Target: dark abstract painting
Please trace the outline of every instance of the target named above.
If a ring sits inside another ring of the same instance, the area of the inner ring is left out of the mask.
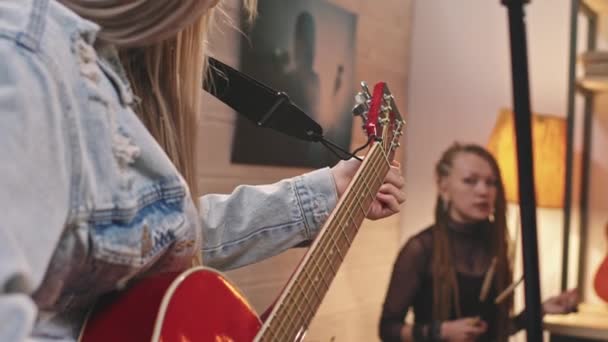
[[[241,46],[241,71],[277,90],[286,92],[295,104],[321,125],[327,138],[345,149],[349,149],[351,139],[353,99],[357,83],[354,78],[355,39],[357,18],[353,13],[322,0],[259,0],[259,15],[254,24],[243,24],[247,28]],[[308,167],[314,168],[333,165],[338,159],[321,144],[302,141],[264,128],[260,128],[238,116],[231,160],[235,163]]]

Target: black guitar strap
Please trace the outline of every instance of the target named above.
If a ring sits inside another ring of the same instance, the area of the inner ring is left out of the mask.
[[[277,91],[216,59],[209,57],[209,76],[203,86],[206,91],[260,127],[266,127],[299,139],[309,141],[320,141],[323,136],[322,127],[294,104],[286,93]]]

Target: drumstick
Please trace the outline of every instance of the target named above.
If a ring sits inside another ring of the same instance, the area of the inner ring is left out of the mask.
[[[486,273],[480,293],[480,302],[484,302],[487,298],[495,271],[497,260],[496,256],[492,258],[491,264]]]
[[[495,300],[495,304],[499,304],[507,298],[515,289],[524,279],[524,278],[523,274],[518,281],[512,284],[508,287],[501,293],[497,296]]]

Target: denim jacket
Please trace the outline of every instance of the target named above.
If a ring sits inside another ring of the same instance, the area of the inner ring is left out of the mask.
[[[260,260],[314,237],[336,203],[335,183],[328,168],[266,186],[240,186],[230,195],[209,195],[198,198],[198,212],[180,174],[131,109],[133,94],[119,71],[98,54],[93,47],[98,26],[83,19],[53,0],[1,0],[0,5],[0,209],[0,341],[74,340],[84,311],[99,294],[122,287],[143,274],[182,269],[188,266],[193,256],[201,253],[205,264],[220,269],[230,269]]]

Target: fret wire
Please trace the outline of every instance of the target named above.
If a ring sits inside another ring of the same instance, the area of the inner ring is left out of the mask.
[[[323,270],[320,268],[318,263],[314,263],[316,266],[319,275],[320,274],[324,274]],[[321,277],[323,282],[326,287],[325,286],[325,290],[329,289],[330,284],[329,284],[325,281],[324,277]],[[321,253],[317,254],[319,255],[323,254]]]
[[[316,290],[316,288],[311,287],[313,286],[308,286],[308,288],[313,288],[313,293],[318,300],[318,303],[314,305],[317,306],[317,304],[320,304],[322,300],[322,298]],[[304,271],[303,273],[305,273],[309,281],[310,284],[311,280],[309,272]]]
[[[320,256],[322,255],[325,261],[330,261],[327,255],[330,251],[333,256],[334,249],[342,261],[345,257],[343,256],[339,246],[336,247],[335,240],[331,238],[327,239],[322,239],[326,236],[324,235],[318,246],[319,253],[316,254],[319,255],[319,258],[323,258]],[[329,271],[324,265],[328,265],[331,270],[331,273],[336,274],[338,270],[334,266],[331,262],[324,262],[326,263],[321,262],[321,267],[318,267],[320,272],[325,275]],[[331,285],[331,276],[329,283],[326,283],[328,290]],[[329,244],[331,243],[335,248],[333,249]],[[324,234],[328,234],[325,231]]]
[[[342,261],[344,259],[344,255],[342,255],[342,252],[339,247],[335,244],[335,240],[331,238],[324,239],[327,233],[325,230],[323,237],[320,237],[321,239],[317,248],[320,252],[315,255],[319,258],[324,258],[324,260],[329,260],[327,254],[329,249],[332,253],[335,250]],[[317,263],[317,269],[324,274],[328,271],[324,265],[324,263],[317,260],[316,265]],[[326,263],[331,269],[335,276],[336,270],[331,263]],[[330,284],[326,283],[328,289],[331,284],[331,279]],[[331,245],[335,248],[333,250]],[[318,265],[321,264],[321,266]]]
[[[341,260],[345,259],[340,249],[335,243],[335,239],[330,238],[320,241],[319,247],[318,247],[321,252],[317,254],[320,259],[322,254],[325,260],[329,260],[327,254],[328,249],[333,252],[332,248],[329,244],[331,243],[337,252]],[[321,267],[317,267],[318,269],[321,274],[327,274],[329,270],[324,267],[322,262]],[[326,263],[330,268],[334,276],[336,274],[337,270],[331,263]],[[325,282],[326,290],[330,288],[332,276],[330,274],[330,279],[329,283]],[[317,262],[317,266],[320,264]]]
[[[365,175],[364,174],[361,181],[363,189],[369,194],[370,202],[371,205],[371,201],[372,203],[375,197],[375,194],[372,194],[367,183]],[[369,176],[373,176],[376,172],[370,172]],[[353,197],[360,203],[358,196]],[[364,213],[367,214],[367,211]],[[373,170],[371,171],[375,171],[377,170]],[[369,207],[368,205],[368,209],[369,211]],[[368,203],[363,203],[366,204]]]
[[[333,235],[331,240],[334,240],[334,245],[337,245],[337,249],[338,248],[342,247],[342,250],[347,252],[341,257],[340,263],[342,263],[344,259],[345,259],[349,249],[353,242],[352,238],[344,239],[342,239],[340,233],[336,231]],[[348,235],[344,230],[344,226],[342,222],[336,221],[336,225],[341,232],[342,230],[342,232],[344,236],[348,236]]]
[[[340,227],[340,232],[331,232],[329,237],[332,241],[333,246],[338,252],[343,261],[346,255],[342,255],[340,247],[340,239],[336,245],[335,237],[341,233],[345,240],[347,248],[352,245],[352,238],[344,231],[344,226],[348,227],[352,226],[353,231],[351,236],[354,237],[360,224],[356,222],[352,214],[346,211],[347,220],[349,220],[350,224],[343,222],[344,215],[337,215],[338,226]],[[378,189],[382,184],[382,179],[373,176],[379,170],[374,170],[376,165],[381,169],[383,169],[382,164],[374,164],[372,171],[375,171],[368,174],[363,174],[361,178],[361,185],[368,194],[369,196],[369,204],[364,200],[363,205],[357,196],[352,197],[356,202],[361,210],[362,216],[360,220],[364,220],[366,215],[367,211],[363,209],[363,206],[369,207],[375,198],[375,194],[372,194],[368,183],[366,179],[368,175],[371,179],[373,183],[380,182]],[[383,146],[379,146],[380,151],[379,156],[383,157],[389,170],[391,165]],[[318,245],[325,253],[329,247],[331,251],[331,248],[327,243]],[[334,277],[338,270],[332,266],[334,265],[330,262],[326,264],[331,268]],[[327,282],[324,282],[327,287],[329,287]],[[318,270],[320,268],[318,264],[316,264]],[[326,260],[328,259],[324,252]],[[370,156],[374,157],[375,155]]]
[[[348,218],[350,221],[351,222],[347,225],[350,227],[352,226],[353,227],[357,226],[357,224],[356,219],[355,221],[350,213],[348,214]],[[351,228],[352,230],[357,229],[355,228]]]
[[[338,254],[340,261],[344,261],[345,255],[343,255],[339,245],[337,245],[335,240],[333,237],[333,230],[329,235],[329,238],[321,241],[318,247],[320,251],[319,255],[324,254],[325,260],[329,260],[327,255],[330,251],[333,255],[334,250]],[[331,262],[327,262],[332,271],[334,275],[337,273],[337,268],[335,268]]]
[[[293,303],[293,296],[289,294],[294,292],[292,287],[287,293],[286,300],[282,303],[285,313],[281,313],[282,320],[277,324],[285,329],[281,329],[288,332],[293,331],[292,323],[297,329],[297,317],[293,317],[291,308],[295,307],[299,309],[299,302]]]
[[[367,210],[364,209],[359,201],[357,196],[354,195],[350,197],[353,199],[354,202],[355,200],[361,210],[364,216],[367,214]],[[365,175],[364,175],[360,178],[365,179]],[[374,157],[374,155],[372,155],[370,159]],[[358,194],[358,191],[354,193],[357,194]],[[357,183],[356,185],[358,185]],[[348,207],[350,207],[349,205]],[[369,192],[369,189],[368,190]]]
[[[345,239],[349,245],[353,243],[352,242],[350,238],[348,236],[344,230],[344,229],[341,228],[340,230]]]
[[[354,198],[364,216],[366,216],[369,209],[364,209],[364,207],[362,203],[359,200],[358,196],[354,196]]]
[[[367,191],[368,194],[371,199],[372,197],[372,201],[375,197],[375,194],[372,194],[368,185],[366,181],[365,183],[365,179],[361,180],[363,181],[365,186],[364,187]]]
[[[347,209],[342,216],[339,215],[338,219],[340,227],[348,226],[347,227],[351,226],[356,231],[358,224],[354,221],[351,213]],[[350,194],[355,193],[355,195],[350,195],[352,196],[346,200],[350,200],[350,202],[354,201],[358,201],[359,207],[361,204],[357,199],[356,195],[359,190],[357,187],[366,186],[360,184],[354,184]],[[374,166],[372,170],[365,170],[373,175],[375,167],[374,160],[377,153],[373,153],[369,157],[368,163],[370,163]],[[343,228],[341,228],[342,234],[347,237],[347,242],[352,245],[352,239],[348,239],[348,233],[345,232]],[[367,174],[363,174],[360,179],[364,180]],[[346,208],[352,208],[352,205],[346,205]],[[350,219],[350,224],[348,223],[348,219]],[[346,223],[344,219],[346,215]],[[366,190],[369,192],[369,189]],[[354,237],[354,233],[352,236]]]
[[[276,334],[272,327],[272,322],[270,322],[267,327],[266,330],[266,331],[262,337],[263,340],[267,340],[269,337],[271,341],[276,339]],[[272,335],[272,339],[271,337],[270,335]],[[266,333],[267,332],[269,333]]]
[[[345,215],[348,222],[349,219],[351,223],[346,226],[352,226],[356,230],[358,225],[353,218],[352,214],[345,210],[345,214],[338,212],[336,217],[340,227],[341,232],[335,232],[331,231],[329,237],[333,238],[331,243],[336,250],[341,259],[344,261],[345,255],[343,255],[339,245],[336,245],[335,236],[336,235],[340,236],[340,233],[344,237],[347,247],[351,245],[352,241],[342,227],[346,224],[343,221]],[[371,194],[370,188],[365,180],[367,175],[373,180],[376,166],[380,166],[382,170],[382,163],[378,164],[374,164],[372,170],[367,170],[370,174],[364,173],[360,179],[362,179],[361,183],[354,185],[353,189],[359,184],[359,188],[363,186],[366,191]],[[295,305],[295,310],[299,311],[299,316],[306,316],[306,321],[310,321],[314,315],[314,311],[310,306],[306,306],[308,310],[302,311],[300,305]],[[299,287],[299,292],[306,300],[306,302],[310,302],[308,295],[308,290],[304,291],[302,288],[301,282],[293,283]],[[318,247],[324,252],[331,248],[329,242],[321,241],[321,243]],[[327,290],[331,284],[331,280],[330,279],[329,284],[323,276],[326,272],[321,271],[322,282],[326,287]],[[293,306],[280,305],[282,306],[277,309],[277,314],[281,311],[289,311]],[[380,153],[375,153],[370,156],[370,159],[375,157],[376,155],[383,156],[386,161],[387,157],[383,150],[380,147]],[[334,277],[337,272],[337,268],[335,268],[331,262],[326,263],[332,270]],[[301,273],[306,272],[306,277],[310,283],[311,278],[308,270],[304,267]],[[314,291],[314,295],[318,298],[318,305],[321,305],[322,298],[318,292]],[[360,210],[362,205],[356,196],[352,196],[352,200],[349,202],[356,201],[360,208]],[[290,322],[289,327],[291,329],[291,322],[295,323],[296,319],[285,319],[281,320]],[[313,265],[319,270],[324,266],[319,266],[318,259]],[[362,221],[365,217],[366,211],[362,210]],[[296,325],[297,330],[305,325],[300,326]],[[328,260],[327,254],[324,253],[325,259]],[[383,181],[377,177],[376,177],[376,181]],[[286,317],[293,316],[289,312]],[[352,206],[347,206],[347,208],[352,208]],[[270,328],[274,325],[270,325],[268,327]],[[314,254],[311,259],[315,258]],[[310,289],[311,285],[306,288]],[[373,201],[373,197],[369,199]],[[356,192],[357,194],[360,189]],[[294,332],[291,333],[298,333]]]
[[[331,284],[331,282],[327,282],[324,276],[327,272],[324,272],[319,266],[318,260],[315,260],[315,255],[311,255],[308,265],[315,265],[318,271],[320,277],[327,290]],[[297,285],[300,287],[300,293],[302,293],[306,299],[307,304],[309,302],[307,294],[309,289],[313,289],[313,286],[306,286],[306,294],[301,285]],[[305,273],[309,282],[313,281],[310,275],[311,270],[305,267],[300,274]],[[306,316],[306,322],[313,318],[315,310],[309,305],[307,306],[311,314]],[[312,291],[317,297],[319,302],[318,305],[320,305],[323,297],[316,291]],[[296,304],[295,307],[299,312],[299,305]],[[290,320],[290,321],[295,323],[296,319]],[[286,314],[285,317],[291,316],[291,314]],[[299,326],[296,324],[296,329]],[[289,307],[286,308],[289,310]]]
[[[277,312],[278,317],[281,317],[280,325],[283,326],[286,321],[290,327],[294,323],[297,327],[298,325],[295,319],[289,320],[288,317],[293,317],[292,315],[284,312],[285,311],[289,312],[292,311],[294,306],[298,307],[299,312],[301,300],[294,300],[295,304],[289,305],[286,304],[281,306]],[[289,293],[293,293],[293,297],[303,297],[306,303],[310,302],[308,295],[308,290],[311,286],[303,287],[302,283],[305,282],[305,278],[298,282],[297,279],[293,286],[289,291],[286,297],[287,298],[291,297]],[[311,319],[314,315],[314,311],[312,307],[306,305],[304,315],[305,320]],[[305,270],[304,268],[298,275],[299,278]],[[303,317],[296,317],[301,320]]]
[[[367,214],[367,210],[365,210],[360,201],[359,202],[357,197],[355,197],[355,200],[364,216]]]
[[[337,265],[335,265],[336,272],[334,273],[337,274],[337,272],[339,269],[345,258],[345,255],[344,257],[336,258],[335,257],[333,262]],[[339,243],[338,244],[339,246]]]
[[[315,311],[314,298],[319,296],[315,291],[311,291],[312,287],[310,284],[310,278],[308,274],[309,273],[308,269],[304,268],[300,274],[303,277],[301,282],[299,282],[299,289],[300,293],[303,297],[306,305],[307,311],[305,318],[305,321],[310,321],[314,317]],[[298,305],[300,305],[302,301],[298,301]],[[314,305],[309,305],[312,303]]]
[[[339,215],[343,213],[338,213],[337,218],[338,224],[340,227],[341,232],[346,238],[348,245],[352,244],[352,239],[348,238],[348,234],[346,233],[342,227],[344,227],[345,223],[343,219],[343,214],[342,217]],[[352,194],[352,191],[357,192],[356,189],[357,191],[356,187],[360,184],[354,184],[350,194]],[[367,162],[369,163],[373,163],[372,159],[374,158],[374,154],[372,153],[370,157],[370,161]],[[348,215],[348,210],[346,210],[346,214],[350,217],[352,215]],[[346,205],[346,208],[350,208],[352,206]],[[347,198],[346,201],[347,201],[351,198]],[[357,224],[353,224],[354,227]],[[351,196],[352,199],[352,195]]]
[[[291,288],[289,291],[295,294],[292,296],[298,296],[298,294],[305,299],[306,304],[310,302],[307,295],[308,290],[305,291],[302,285],[302,282],[295,282],[294,286],[298,288]],[[296,328],[303,323],[301,322],[296,322],[296,319],[289,320],[288,317],[293,316],[289,314],[285,313],[281,311],[277,311],[282,323],[287,322],[291,326],[293,322]],[[312,307],[306,305],[304,312],[304,317],[300,316],[296,318],[301,321],[303,317],[306,321],[310,320],[314,316],[314,312]],[[294,306],[302,313],[300,306],[301,300],[295,300],[296,303],[292,306],[283,306],[282,311],[293,311]],[[298,292],[292,292],[292,290],[296,290]],[[300,275],[303,273],[301,271]],[[288,295],[289,298],[289,292]]]
[[[332,230],[329,237],[333,244],[333,245],[336,249],[336,251],[341,259],[344,260],[345,256],[342,252],[339,246],[335,244],[335,239],[331,239],[334,237],[335,234]],[[321,253],[326,253],[328,249],[332,247],[328,245],[328,244],[326,240],[322,240],[319,246],[317,246],[321,249]],[[351,241],[347,240],[347,241],[350,246]],[[375,155],[370,156],[374,158]],[[356,227],[356,224],[352,225]],[[335,271],[334,274],[335,276]]]
[[[375,195],[371,193],[370,187],[369,186],[366,180],[367,175],[363,175],[361,182],[364,184],[362,185],[370,196],[368,197],[369,203],[365,199],[363,205],[369,208],[375,197]],[[355,231],[355,234],[359,224],[356,221],[360,220],[357,216],[357,220],[353,220],[353,211],[352,213],[351,211],[350,216],[351,221],[354,221],[352,226]],[[374,169],[370,172],[369,176],[374,177],[377,172],[374,167]],[[363,221],[366,215],[364,213],[361,218],[361,221]],[[360,203],[359,199],[357,196],[356,200]],[[374,164],[375,167],[378,164]]]
[[[330,234],[329,238],[333,243],[333,244],[342,260],[343,260],[345,256],[341,253],[340,247],[335,243],[335,235],[340,233],[338,233],[331,231]],[[325,254],[325,255],[327,259],[327,248],[332,248],[326,243],[321,243],[318,248],[321,248],[321,253]],[[352,242],[349,238],[348,240],[348,235],[346,234],[342,228],[340,228],[340,229],[345,237],[347,237],[346,241],[348,247]],[[357,224],[353,222],[352,226],[356,229]],[[340,227],[344,226],[343,221],[340,225],[340,222],[338,223]],[[339,213],[338,213],[337,217],[339,222],[340,220],[341,222]],[[352,222],[352,215],[347,215],[350,219]],[[365,187],[365,183],[362,183],[364,184],[359,186],[361,186]],[[357,200],[358,204],[361,205],[361,203]],[[369,188],[365,189],[369,192]],[[336,271],[334,271],[334,276],[336,273]],[[370,156],[374,158],[374,155]],[[365,179],[365,176],[361,178]],[[371,170],[374,171],[376,170]],[[355,186],[357,185],[356,183]],[[332,264],[327,264],[330,265]]]
[[[306,303],[309,303],[310,301],[307,296],[308,292],[308,286],[305,290],[302,283],[303,282],[298,282],[297,286],[299,287],[299,292],[304,298]],[[314,317],[314,312],[313,308],[307,305],[306,307],[305,314],[306,320],[312,319],[313,315]],[[298,306],[300,302],[302,301],[298,301]]]
[[[379,181],[381,186],[382,182],[382,179],[378,177],[374,177],[376,173],[377,175],[378,170],[375,170],[377,166],[379,169],[383,169],[383,164],[381,163],[375,163],[377,164],[373,164],[373,168],[367,171],[370,173],[364,174],[363,174],[361,178],[362,182],[360,186],[363,186],[366,191],[370,194],[370,199],[372,202],[375,196],[371,195],[371,192],[367,180],[366,182],[366,178],[372,178],[372,181],[376,180],[375,181],[374,183]],[[353,218],[353,215],[347,212],[346,210],[346,215],[351,224],[348,224],[348,226],[351,226],[356,230],[359,224],[357,224]],[[383,156],[385,160],[387,160],[386,156],[380,145],[380,153],[372,154],[369,159],[373,158],[377,155],[378,156],[382,159]],[[344,229],[340,228],[341,232],[344,237],[346,237],[346,241],[349,245],[352,244],[352,240],[348,238],[348,234],[344,232]],[[344,218],[342,214],[341,218],[339,214],[338,217],[338,221],[340,221]],[[361,204],[356,197],[352,197],[357,201],[360,207],[362,205]],[[343,221],[340,225],[341,228],[345,225]],[[334,233],[332,232],[332,237],[334,237],[333,235],[340,234],[338,233]],[[365,214],[363,214],[362,221],[365,217]],[[390,162],[389,164],[386,165],[390,165]],[[370,162],[372,162],[371,159]],[[355,193],[357,193],[356,190]],[[357,185],[356,183],[355,186]],[[348,205],[347,208],[349,207]]]
[[[341,258],[343,260],[345,256],[341,253],[340,247],[336,244],[335,239],[331,239],[334,247]],[[318,247],[321,247],[322,252],[325,252],[326,252],[328,248],[332,248],[326,243],[320,243],[322,244]],[[333,236],[329,236],[330,238],[334,237],[335,233],[332,231],[329,233]],[[351,244],[353,242],[348,239],[346,241],[348,245],[347,246]],[[319,270],[319,266],[317,262],[313,262],[313,266],[314,264]],[[357,224],[353,223],[352,227],[356,229]],[[329,288],[329,284],[324,281],[325,284],[327,288]],[[309,279],[310,281],[310,276],[307,271],[308,280]],[[319,298],[319,306],[320,304],[322,300],[323,299]],[[343,230],[342,233],[346,236],[347,236],[344,232]],[[322,277],[324,272],[321,272]],[[352,222],[352,215],[350,218]],[[326,258],[328,256],[324,253]],[[318,298],[318,293],[315,293],[317,296]],[[361,205],[359,201],[358,200],[357,202]],[[336,273],[334,269],[334,276],[335,274]],[[369,187],[367,190],[369,193]],[[332,265],[328,263],[328,265],[332,266]],[[312,258],[314,259],[314,255]]]
[[[326,257],[325,258],[328,262],[329,268],[330,266],[332,273],[333,271],[334,275],[338,272],[337,271],[336,267],[335,269],[329,258],[327,254],[324,250],[324,253],[320,253],[322,254]],[[330,251],[333,256],[333,249],[330,248],[329,253]],[[337,248],[335,245],[335,240],[332,239],[334,246]]]
[[[305,286],[306,290],[304,290],[301,284],[307,280],[303,279],[302,278],[302,282],[297,281],[297,278],[295,283],[299,288],[299,293],[304,296],[307,303],[310,303],[309,297],[307,295],[313,286]],[[318,262],[314,260],[316,255],[312,255],[309,260],[309,264],[303,268],[299,275],[300,275],[301,277],[302,273],[306,273],[306,277],[310,283],[311,279],[309,273],[310,273],[310,269],[305,268],[312,263],[318,266]],[[306,321],[309,321],[314,316],[314,312],[313,307],[307,304],[307,308],[309,312],[306,316]],[[319,306],[322,299],[316,291],[313,291],[317,298],[319,298]],[[299,310],[299,303],[302,301],[298,301],[299,302],[295,305]],[[286,314],[280,316],[285,317],[292,315]],[[326,283],[328,289],[329,285],[325,281],[323,278],[323,282]],[[286,310],[290,311],[290,307],[286,307],[285,311]],[[298,295],[296,293],[294,296]]]
[[[351,202],[354,201],[356,201],[361,208],[361,203],[357,200],[356,196],[350,196],[352,197],[348,199],[350,199],[352,198]],[[373,163],[373,160],[376,154],[372,153],[371,157],[370,155],[370,159],[369,163]],[[356,184],[353,186],[353,190],[359,190],[354,188],[360,184]],[[348,205],[345,207],[349,208],[352,208],[352,205]],[[362,179],[364,179],[366,175],[365,173],[361,178]],[[364,217],[365,215],[365,210],[361,210],[364,212]],[[353,191],[356,193],[359,191]],[[352,215],[348,215],[351,216],[352,218]],[[342,219],[341,217],[340,219]]]
[[[340,258],[341,261],[343,261],[345,257],[345,254],[342,253],[342,251],[339,246],[337,246],[334,242],[334,246],[337,253]]]
[[[285,334],[289,332],[289,331],[284,329],[283,322],[289,321],[286,316],[285,318],[275,322],[274,326],[276,331],[279,335],[281,338],[281,340],[285,340]],[[285,307],[286,303],[281,303],[278,312],[277,310],[277,314],[279,313],[282,307]],[[282,314],[281,317],[283,317]]]
[[[387,165],[389,166],[389,168],[390,170],[391,162],[389,159],[387,154],[386,154],[383,146],[381,146],[381,151],[383,155]]]
[[[365,179],[369,176],[373,178],[377,173],[376,166],[382,164],[374,163],[373,161],[378,153],[376,153],[370,156],[370,163],[374,164],[373,165],[373,169],[369,170],[367,174],[363,174],[361,178],[363,183],[366,184]],[[353,218],[352,212],[346,212],[347,218],[351,221],[354,232],[352,233],[356,233],[357,228],[360,223],[355,222]],[[353,196],[354,200],[358,201],[360,206],[361,205],[357,198]],[[370,191],[369,187],[366,187],[366,191],[371,192]],[[365,214],[364,214],[361,220],[365,219]],[[373,198],[370,198],[371,201],[373,201]]]

